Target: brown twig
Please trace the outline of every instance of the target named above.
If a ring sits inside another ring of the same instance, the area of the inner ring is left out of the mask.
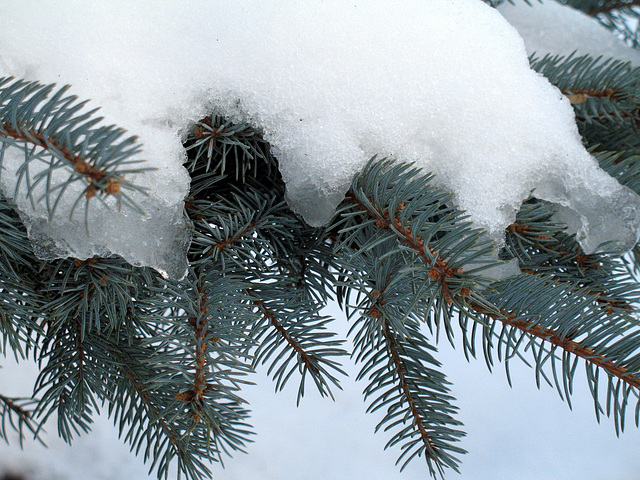
[[[502,311],[498,314],[487,310],[479,304],[473,303],[470,306],[477,312],[500,322],[518,329],[527,334],[548,342],[552,345],[559,347],[568,352],[574,354],[587,362],[604,369],[607,373],[618,378],[633,387],[640,389],[640,379],[633,375],[624,367],[616,364],[602,355],[597,354],[593,349],[586,347],[567,336],[563,337],[551,329],[544,329],[528,320],[518,319],[514,313],[509,313]]]
[[[234,236],[216,244],[215,243],[215,247],[220,251],[239,240],[239,239],[251,231],[255,226],[255,221],[252,221],[247,227],[240,232]],[[216,251],[213,248],[210,253],[212,254]]]
[[[477,303],[472,302],[469,306],[478,313],[519,329],[529,335],[539,338],[578,356],[587,362],[604,369],[607,373],[620,379],[630,385],[640,389],[640,380],[632,376],[626,368],[616,364],[602,355],[597,354],[594,350],[566,337],[562,337],[552,330],[548,329],[543,329],[529,321],[519,320],[516,314],[511,312],[502,312],[498,315],[488,310]],[[351,190],[347,195],[347,200],[356,205],[371,217],[377,219],[376,223],[378,227],[397,232],[406,244],[414,250],[425,262],[430,267],[429,276],[440,280],[443,284],[443,293],[448,303],[452,301],[451,295],[446,286],[446,279],[458,273],[463,273],[463,270],[455,270],[448,266],[444,260],[439,257],[435,258],[434,252],[426,245],[422,239],[414,235],[410,228],[402,224],[398,218],[391,219],[387,210],[380,211],[376,208],[372,211],[356,198]],[[459,295],[463,297],[468,296],[461,291]],[[461,298],[461,303],[465,302],[467,298]]]
[[[439,460],[434,456],[435,447],[426,428],[422,417],[411,392],[409,383],[406,377],[404,365],[398,351],[398,347],[392,333],[389,321],[385,319],[383,322],[384,335],[388,350],[389,350],[394,367],[399,379],[401,389],[408,404],[416,427],[426,448],[426,456],[435,461]]]
[[[191,317],[189,320],[190,325],[194,327],[196,351],[195,352],[195,363],[196,369],[194,383],[194,394],[197,399],[202,399],[205,391],[207,387],[207,383],[205,379],[206,371],[206,353],[208,345],[208,337],[206,329],[207,324],[206,317],[210,308],[206,303],[206,297],[207,293],[204,287],[202,280],[199,280],[197,288],[199,298],[198,305],[199,314],[198,317]]]
[[[25,409],[16,403],[10,398],[0,393],[0,400],[7,405],[7,407],[16,413],[22,418],[29,419],[31,414]]]
[[[207,293],[204,287],[204,281],[200,279],[196,288],[198,299],[197,303],[198,307],[198,315],[188,319],[189,324],[193,327],[195,340],[195,359],[194,357],[195,370],[193,388],[189,390],[179,393],[176,397],[177,400],[186,402],[199,401],[203,400],[205,392],[209,389],[209,385],[206,380],[207,350],[211,341],[214,342],[221,341],[216,337],[210,337],[207,327],[207,317],[209,310],[207,303]],[[196,423],[200,421],[199,415],[194,410],[193,417]]]
[[[274,312],[270,310],[264,302],[254,294],[251,290],[247,290],[247,292],[253,299],[254,297],[253,303],[261,310],[264,317],[269,320],[270,323],[287,343],[299,356],[306,368],[315,374],[320,374],[319,370],[316,364],[316,358],[313,354],[307,353],[299,343],[292,336],[282,324],[278,320]]]
[[[193,135],[199,138],[209,138],[213,143],[213,147],[215,147],[218,139],[223,136],[244,137],[255,137],[262,140],[262,135],[261,135],[249,127],[238,130],[229,129],[224,126],[213,126],[210,117],[206,117],[197,122],[201,125],[197,126],[193,132]]]
[[[507,230],[515,233],[527,240],[535,244],[540,240],[546,240],[544,244],[537,247],[557,254],[562,257],[568,257],[580,270],[597,269],[601,267],[600,263],[597,256],[584,254],[580,247],[577,245],[575,251],[555,248],[549,236],[537,234],[535,229],[528,225],[520,222],[515,222],[508,226]],[[612,314],[616,308],[631,311],[634,309],[625,299],[610,298],[606,292],[602,290],[589,289],[586,293],[596,296],[595,301],[603,307],[607,314]],[[521,272],[527,274],[536,274],[548,278],[553,282],[561,282],[563,280],[552,274],[544,274],[539,272],[537,266],[529,266],[529,268],[521,268]],[[553,265],[549,262],[545,262],[540,267],[552,267]],[[589,288],[585,281],[580,284]]]
[[[136,379],[134,375],[124,363],[122,369],[125,377],[137,392],[142,402],[147,410],[160,425],[162,429],[166,433],[180,458],[184,459],[187,458],[187,451],[179,441],[181,437],[179,433],[173,431],[169,425],[161,416],[158,410],[154,407],[153,403],[146,390]]]
[[[88,188],[86,194],[87,200],[96,195],[99,190],[108,195],[117,195],[121,190],[121,180],[116,176],[111,176],[105,180],[105,173],[103,169],[97,168],[85,159],[69,151],[69,149],[53,138],[47,137],[39,132],[27,129],[17,128],[8,123],[2,123],[2,131],[0,135],[34,145],[52,153],[55,151],[60,153],[73,167],[75,171],[88,179],[91,184]],[[104,188],[100,189],[95,184],[105,182]]]
[[[448,284],[448,279],[465,272],[461,269],[456,269],[452,267],[441,257],[436,255],[434,251],[419,237],[415,235],[410,226],[404,225],[400,219],[395,215],[393,219],[387,210],[380,211],[376,206],[372,211],[356,197],[352,190],[346,194],[346,199],[351,203],[357,206],[372,218],[376,219],[376,226],[393,232],[400,236],[403,242],[415,251],[423,260],[426,264],[430,266],[429,277],[440,282],[445,300],[449,305],[453,305],[453,299]]]

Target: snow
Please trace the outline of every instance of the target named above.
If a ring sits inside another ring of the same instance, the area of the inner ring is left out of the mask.
[[[589,54],[595,57],[602,56],[606,58],[611,57],[625,61],[630,61],[635,66],[640,66],[640,51],[630,48],[593,18],[574,8],[560,4],[552,0],[535,1],[531,2],[531,6],[520,0],[513,3],[505,2],[497,9],[510,24],[516,28],[524,40],[528,54],[536,53],[536,57],[542,57],[547,54],[568,56],[575,51],[577,55]]]
[[[190,243],[190,237],[180,202],[167,206],[156,197],[146,198],[141,195],[134,195],[140,207],[146,214],[123,207],[119,209],[113,197],[107,197],[103,203],[89,202],[89,214],[85,223],[84,206],[74,207],[75,198],[83,198],[83,189],[88,185],[84,182],[76,182],[65,192],[69,201],[61,203],[56,210],[54,218],[50,222],[45,202],[33,203],[24,195],[18,195],[17,203],[31,239],[35,255],[42,259],[64,258],[68,256],[85,260],[94,256],[106,257],[115,252],[134,265],[152,266],[167,277],[178,278],[182,277],[187,268],[186,254]],[[16,171],[23,161],[24,153],[18,148],[6,150],[2,164],[4,171],[0,179],[0,186],[4,194],[11,197],[16,189],[16,176],[6,173]],[[33,198],[40,198],[45,192],[45,183],[41,182],[33,191]],[[30,168],[32,174],[36,174],[48,165],[43,162]],[[26,188],[23,181],[18,192],[25,192]]]
[[[640,433],[629,416],[624,434],[617,438],[611,419],[604,418],[598,424],[582,367],[578,368],[574,385],[573,410],[569,409],[554,390],[543,384],[539,391],[535,386],[534,371],[517,360],[512,360],[511,369],[514,386],[510,388],[500,365],[491,374],[481,358],[468,364],[459,346],[455,350],[442,340],[437,356],[447,374],[467,433],[461,445],[469,452],[462,456],[461,475],[448,471],[447,479],[482,480],[509,479],[527,480],[596,479],[637,480],[640,461],[637,452]],[[342,381],[344,390],[335,391],[336,402],[315,394],[315,389],[309,388],[300,406],[296,408],[296,383],[294,377],[284,390],[275,394],[272,381],[263,371],[250,378],[258,384],[243,389],[242,396],[250,402],[256,435],[246,454],[236,454],[225,462],[225,467],[213,464],[213,479],[218,480],[323,480],[327,479],[422,480],[429,478],[423,460],[417,458],[401,473],[395,463],[400,449],[382,450],[389,437],[383,432],[373,433],[380,416],[365,413],[366,406],[361,397],[365,383],[353,381],[358,370],[347,361],[346,368],[351,377]],[[27,440],[23,451],[14,443],[9,447],[0,441],[0,479],[6,470],[25,471],[28,480],[131,480],[156,479],[155,474],[147,475],[141,456],[134,456],[117,436],[117,430],[104,414],[97,417],[91,433],[76,438],[71,448],[56,438],[55,419],[48,424],[46,439],[49,449]],[[0,371],[0,393],[12,395],[30,395],[37,366],[29,361],[18,365],[6,358]],[[343,337],[349,326],[334,303],[325,313],[336,317],[335,327]]]
[[[30,233],[43,255],[72,255],[80,258],[112,251],[133,263],[150,265],[178,278],[185,268],[184,251],[188,243],[187,225],[178,216],[189,185],[181,140],[189,127],[216,107],[225,115],[261,127],[278,157],[290,204],[312,226],[327,222],[349,186],[351,178],[373,155],[392,156],[436,173],[437,182],[454,192],[457,203],[469,212],[475,224],[486,228],[499,245],[505,227],[512,222],[522,200],[530,194],[564,205],[587,251],[592,251],[603,241],[613,241],[616,248],[626,250],[637,241],[639,198],[607,175],[582,147],[568,100],[542,77],[530,70],[521,37],[497,12],[478,0],[383,1],[259,2],[130,2],[124,1],[78,3],[71,0],[46,4],[35,0],[10,0],[0,3],[0,74],[71,85],[73,93],[99,107],[106,123],[114,123],[139,136],[144,148],[141,157],[158,170],[135,177],[135,182],[150,189],[144,222],[132,219],[117,228],[121,219],[107,209],[91,209],[90,236],[76,234],[81,224],[69,227],[65,215],[57,215],[50,231],[25,199],[17,199],[23,214],[40,227]],[[148,239],[155,239],[158,255],[150,259]]]

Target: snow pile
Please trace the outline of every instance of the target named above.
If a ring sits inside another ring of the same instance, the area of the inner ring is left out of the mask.
[[[373,155],[392,156],[436,173],[438,182],[455,193],[456,201],[500,243],[505,226],[512,222],[522,200],[532,193],[570,208],[585,245],[590,251],[603,241],[612,240],[623,250],[637,241],[639,198],[608,176],[582,147],[568,100],[542,77],[530,70],[521,37],[498,13],[478,0],[352,1],[315,1],[125,2],[40,2],[36,0],[6,0],[0,6],[0,73],[46,82],[70,83],[79,98],[92,98],[107,120],[139,136],[145,148],[142,157],[158,170],[135,180],[151,189],[147,221],[73,238],[55,242],[57,248],[76,256],[88,256],[92,250],[123,254],[129,261],[157,266],[159,259],[142,259],[124,247],[143,243],[162,230],[174,231],[160,242],[167,252],[187,227],[175,219],[188,188],[188,177],[181,165],[184,155],[180,140],[189,126],[216,107],[225,115],[250,122],[263,129],[278,156],[290,203],[312,226],[327,223],[354,175]],[[184,266],[166,266],[176,259],[164,260],[162,270],[175,272]],[[92,224],[106,222],[97,211]],[[41,243],[42,230],[32,240]],[[158,211],[174,212],[158,217]]]
[[[611,32],[602,26],[598,21],[578,10],[558,3],[552,0],[533,1],[530,6],[521,0],[512,4],[505,2],[497,8],[507,21],[516,28],[525,41],[527,51],[530,55],[535,52],[537,57],[542,57],[547,53],[567,56],[575,51],[577,55],[589,54],[593,56],[613,57],[625,61],[630,61],[635,66],[640,66],[640,51],[628,47]]]

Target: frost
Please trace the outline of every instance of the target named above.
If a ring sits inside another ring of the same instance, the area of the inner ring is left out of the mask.
[[[525,41],[527,51],[530,55],[535,52],[537,57],[542,57],[547,53],[567,56],[575,51],[577,55],[589,54],[595,57],[599,56],[610,57],[625,61],[631,61],[635,67],[640,65],[640,51],[628,47],[610,31],[605,28],[596,20],[580,11],[558,3],[552,0],[544,0],[544,3],[532,2],[530,7],[523,0],[512,4],[505,2],[498,9],[505,19],[516,28]]]
[[[498,13],[478,0],[354,1],[301,2],[292,0],[255,2],[129,2],[123,0],[85,4],[10,0],[0,3],[0,74],[73,85],[73,93],[101,107],[107,123],[114,123],[139,136],[145,148],[142,155],[155,170],[136,181],[150,189],[146,221],[136,221],[124,213],[109,219],[107,210],[91,221],[92,227],[104,223],[103,233],[92,231],[89,238],[61,225],[50,231],[39,221],[31,222],[53,241],[57,255],[98,252],[126,253],[128,261],[176,272],[185,266],[177,260],[175,244],[184,245],[186,226],[177,213],[188,190],[188,176],[181,165],[185,156],[180,140],[189,127],[215,107],[225,115],[260,126],[278,158],[290,205],[314,226],[328,222],[349,185],[352,176],[374,155],[395,157],[436,173],[437,182],[454,193],[457,203],[500,244],[505,227],[512,222],[523,199],[531,194],[561,204],[589,252],[605,241],[612,241],[619,250],[629,248],[637,239],[639,198],[608,176],[582,147],[568,100],[542,77],[530,70],[522,38]],[[153,244],[158,232],[171,232]],[[152,248],[158,248],[156,259],[147,256]]]

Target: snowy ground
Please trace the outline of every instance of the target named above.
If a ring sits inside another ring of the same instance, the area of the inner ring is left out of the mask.
[[[470,452],[462,458],[462,475],[450,474],[448,479],[479,480],[579,480],[601,479],[640,480],[640,431],[630,422],[621,438],[616,438],[612,423],[604,419],[601,425],[597,424],[587,387],[581,376],[577,379],[573,413],[548,386],[537,391],[532,370],[514,363],[512,367],[514,388],[510,389],[500,368],[491,375],[481,359],[467,364],[461,351],[441,342],[439,358],[451,381],[468,435],[463,445]],[[389,480],[425,480],[428,476],[424,463],[415,460],[402,474],[394,465],[397,451],[383,451],[385,436],[372,434],[377,417],[364,414],[365,407],[360,393],[364,386],[348,379],[334,402],[309,394],[299,408],[295,407],[295,385],[278,394],[274,393],[270,380],[258,374],[256,380],[260,385],[246,389],[246,397],[252,404],[254,426],[258,434],[247,455],[238,455],[226,462],[225,468],[214,466],[214,478],[218,480]],[[100,418],[91,434],[78,439],[71,448],[63,444],[52,435],[55,425],[49,426],[49,450],[28,442],[23,452],[16,446],[0,445],[0,476],[6,468],[28,472],[28,480],[126,480],[147,478],[147,468],[122,445],[108,419]],[[28,394],[32,370],[29,365],[17,366],[3,359],[6,368],[0,369],[0,392],[12,394]],[[332,307],[331,312],[340,318],[338,308]],[[345,322],[339,321],[337,326],[344,330]]]

